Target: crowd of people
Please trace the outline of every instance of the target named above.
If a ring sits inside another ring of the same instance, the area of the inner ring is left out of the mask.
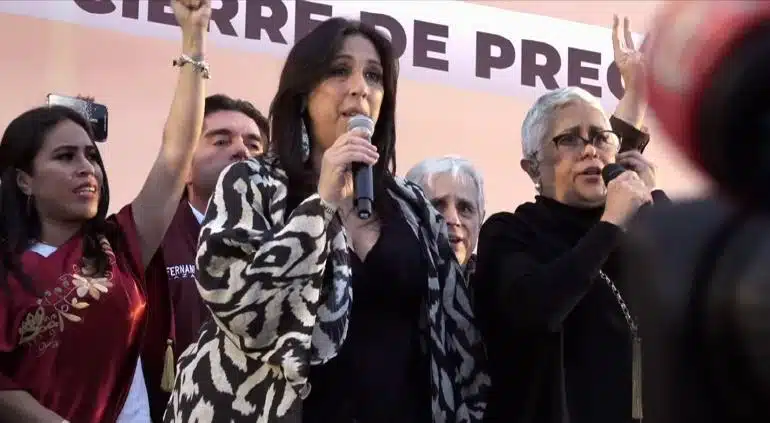
[[[0,422],[143,423],[147,422],[434,423],[512,422],[521,423],[620,423],[642,418],[637,324],[625,302],[621,255],[624,227],[642,205],[666,199],[655,186],[655,168],[639,151],[650,139],[642,128],[646,105],[643,84],[644,58],[634,47],[628,25],[614,21],[614,57],[628,89],[611,117],[591,94],[575,86],[552,91],[537,99],[521,125],[522,167],[538,192],[533,201],[486,219],[482,173],[464,157],[428,157],[399,178],[395,170],[398,61],[388,38],[373,27],[340,17],[326,20],[294,45],[286,59],[267,118],[248,101],[207,93],[206,37],[211,11],[210,0],[175,0],[171,3],[182,34],[178,82],[154,165],[135,200],[110,216],[107,173],[86,118],[65,106],[43,106],[22,113],[5,128],[0,151]],[[364,221],[354,212],[352,163],[373,166],[375,200],[373,217]],[[361,129],[348,130],[348,119],[363,113],[376,123],[370,140]],[[605,165],[617,162],[629,170],[605,185],[600,172]]]

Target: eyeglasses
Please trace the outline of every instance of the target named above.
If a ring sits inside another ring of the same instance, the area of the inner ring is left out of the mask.
[[[585,145],[592,144],[596,149],[608,152],[615,152],[619,151],[621,142],[621,137],[615,132],[611,130],[600,130],[590,134],[589,139],[584,138],[580,135],[576,133],[566,133],[558,135],[552,139],[557,148],[563,151],[568,152],[582,151]]]

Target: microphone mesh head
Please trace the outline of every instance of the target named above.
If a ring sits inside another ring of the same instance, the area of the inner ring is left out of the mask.
[[[617,163],[610,163],[603,168],[601,173],[605,184],[607,184],[621,174],[626,171],[625,167]]]
[[[374,123],[372,119],[365,115],[359,114],[349,119],[348,126],[348,131],[358,128],[365,129],[368,133],[370,137],[373,133],[374,127]]]

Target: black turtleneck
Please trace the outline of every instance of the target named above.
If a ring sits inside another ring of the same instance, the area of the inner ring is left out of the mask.
[[[544,197],[537,197],[535,202],[523,204],[513,213],[498,213],[490,217],[481,228],[474,282],[476,313],[487,343],[492,387],[486,422],[549,423],[627,423],[631,421],[631,355],[629,331],[616,300],[609,288],[597,275],[603,269],[622,291],[617,260],[615,253],[623,230],[600,219],[604,207],[585,209],[574,208]]]

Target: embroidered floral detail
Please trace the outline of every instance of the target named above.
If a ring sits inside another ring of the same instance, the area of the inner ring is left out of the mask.
[[[99,300],[101,294],[106,294],[113,285],[106,277],[96,278],[90,278],[76,274],[72,274],[72,281],[76,288],[76,293],[78,297],[82,298],[88,295],[95,300]]]
[[[96,271],[92,260],[83,259],[81,265],[73,265],[73,272],[59,276],[59,285],[51,290],[47,290],[37,300],[37,306],[35,310],[26,314],[18,330],[20,337],[19,345],[27,344],[37,349],[38,357],[50,348],[57,348],[60,344],[59,334],[64,332],[66,322],[79,323],[83,322],[83,317],[78,315],[78,311],[88,308],[92,302],[97,301],[113,287],[111,270],[106,271],[103,276],[95,275]],[[115,265],[115,256],[107,239],[101,236],[100,243],[108,258],[110,269]]]

